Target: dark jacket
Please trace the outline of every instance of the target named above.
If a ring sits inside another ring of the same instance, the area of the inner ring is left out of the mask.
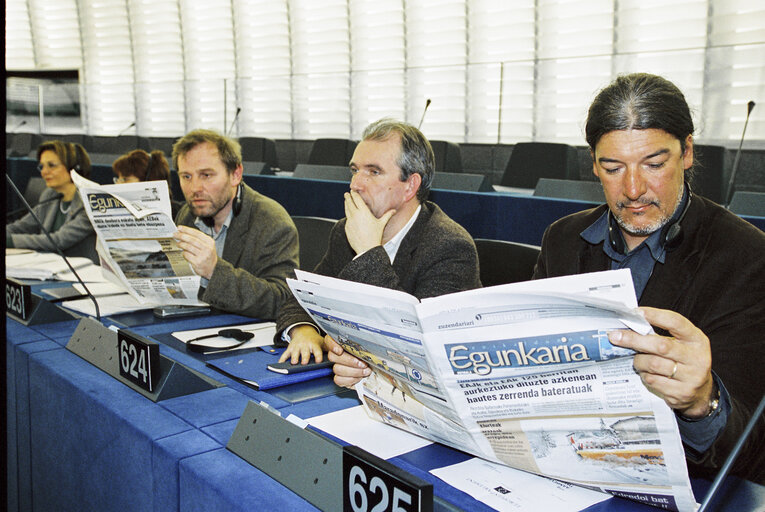
[[[467,231],[451,219],[433,202],[424,202],[418,217],[402,241],[393,264],[382,246],[375,247],[354,260],[355,253],[351,247],[345,234],[345,219],[339,220],[332,230],[328,250],[314,272],[323,275],[403,291],[421,299],[480,287],[477,253],[474,243]],[[297,322],[310,322],[310,317],[292,297],[284,306],[278,316],[276,342],[280,341],[281,331]]]
[[[734,445],[765,391],[765,380],[762,376],[765,365],[765,234],[752,225],[705,198],[694,196],[682,224],[682,240],[677,248],[667,253],[664,264],[657,263],[640,300],[639,305],[671,310],[682,314],[710,338],[713,368],[729,392],[732,403],[732,410],[724,430],[709,450],[700,456],[686,451],[691,476],[713,477]],[[534,277],[543,278],[606,270],[611,265],[600,244],[592,245],[580,238],[580,233],[598,219],[608,207],[602,206],[562,218],[550,226],[545,233]],[[734,468],[736,473],[755,482],[765,483],[765,421],[762,417]]]
[[[218,261],[206,288],[200,290],[199,298],[215,308],[264,320],[274,319],[280,306],[291,293],[286,283],[286,278],[293,275],[294,268],[298,267],[298,242],[297,231],[291,217],[280,204],[245,185],[241,211],[233,217],[227,233],[222,257]],[[176,219],[176,224],[194,227],[195,218],[187,205],[183,205]]]

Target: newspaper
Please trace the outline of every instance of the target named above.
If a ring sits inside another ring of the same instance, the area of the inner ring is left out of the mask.
[[[629,270],[618,270],[490,287],[420,300],[405,293],[298,271],[288,282],[295,297],[318,325],[349,352],[368,363],[374,372],[355,387],[368,414],[377,420],[510,467],[621,496],[668,510],[696,510],[675,415],[663,400],[648,391],[632,368],[633,351],[611,345],[606,334],[611,330],[629,328],[644,334],[653,331],[639,312]]]
[[[73,171],[71,175],[81,197],[87,213],[97,235],[97,250],[105,277],[115,283],[123,286],[139,304],[168,305],[202,305],[197,296],[200,284],[200,278],[185,259],[172,235],[178,230],[172,218],[167,181],[154,181],[108,185],[101,185],[84,178]]]

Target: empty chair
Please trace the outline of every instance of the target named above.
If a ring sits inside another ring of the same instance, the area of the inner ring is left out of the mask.
[[[335,220],[322,217],[304,216],[292,216],[298,232],[299,240],[299,247],[300,269],[308,271],[313,271],[324,255],[328,247],[330,233],[332,228],[337,221]]]
[[[754,216],[758,216],[765,217],[765,193],[761,192],[739,191],[735,191],[728,207],[730,211],[739,215]]]
[[[557,143],[529,142],[515,143],[503,176],[500,182],[500,186],[532,189],[536,187],[537,181],[541,178],[570,179],[579,179],[579,168],[577,151],[575,147],[567,144]]]
[[[351,174],[348,166],[317,165],[309,164],[298,164],[293,173],[293,177],[298,178],[321,179],[335,181],[339,181],[350,182],[351,178]]]
[[[348,139],[324,138],[315,140],[312,146],[307,163],[317,165],[348,166],[351,159],[357,143]]]
[[[602,186],[598,181],[569,180],[545,178],[540,178],[535,188],[533,195],[535,196],[577,200],[595,203],[601,203],[605,202],[605,198]]]
[[[489,286],[526,281],[532,278],[537,259],[541,248],[536,246],[513,242],[479,238],[474,240],[477,249],[480,271],[480,278],[484,287]]]
[[[34,133],[18,132],[20,133],[5,134],[10,140],[7,141],[6,155],[12,157],[36,157],[36,151],[42,140],[39,134]]]
[[[276,169],[279,167],[277,159],[275,140],[262,137],[240,137],[238,140],[241,146],[242,156],[243,161],[248,162],[264,162],[271,169]]]
[[[175,137],[147,137],[148,147],[147,151],[150,152],[153,150],[162,150],[171,166],[172,167],[172,162],[171,158],[172,154],[172,150],[174,143],[179,139]]]
[[[451,172],[458,173],[463,171],[462,165],[460,148],[457,144],[447,141],[431,140],[430,143],[434,152],[435,160],[435,168],[436,172]]]
[[[61,141],[79,144],[87,149],[90,144],[90,136],[80,133],[41,133],[42,140],[61,140]]]
[[[724,204],[727,199],[725,196],[728,184],[728,179],[726,175],[726,162],[727,150],[724,146],[710,145],[694,145],[694,156],[696,160],[696,170],[692,182],[692,190],[697,194],[707,198],[720,204]]]
[[[118,155],[118,156],[136,149],[142,149],[146,150],[150,149],[147,139],[133,135],[122,135],[120,136],[90,136],[90,142],[89,153],[96,153]]]

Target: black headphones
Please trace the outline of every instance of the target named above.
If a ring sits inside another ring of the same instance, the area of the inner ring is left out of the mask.
[[[671,251],[678,247],[683,239],[683,233],[681,224],[689,208],[692,197],[692,192],[686,183],[684,186],[688,193],[687,201],[680,215],[677,220],[671,221],[661,228],[661,238],[662,244],[666,251]],[[613,250],[619,254],[625,254],[625,244],[618,224],[611,210],[609,208],[608,219],[608,235],[609,243]]]
[[[234,216],[239,214],[242,208],[242,200],[243,186],[241,182],[237,187],[237,191],[232,203],[232,208]]]

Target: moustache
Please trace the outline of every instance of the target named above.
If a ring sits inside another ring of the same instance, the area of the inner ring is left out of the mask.
[[[638,205],[641,206],[652,205],[658,207],[660,206],[660,202],[656,199],[645,199],[639,198],[638,200],[625,202],[621,201],[616,203],[616,207],[619,209],[623,209],[629,207]]]

